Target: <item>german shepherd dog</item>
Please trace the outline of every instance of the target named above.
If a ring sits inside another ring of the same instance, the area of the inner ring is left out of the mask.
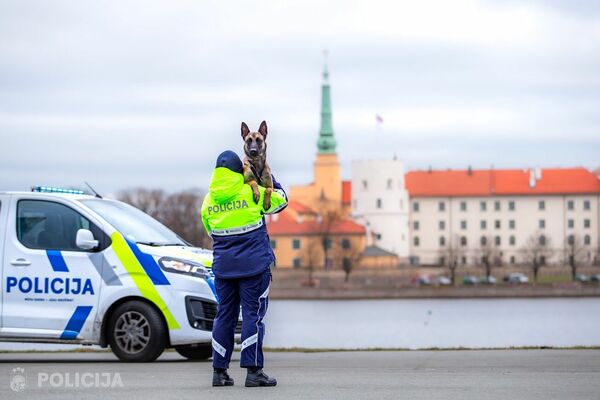
[[[255,203],[259,203],[260,193],[257,185],[266,187],[263,204],[263,210],[269,210],[271,202],[271,194],[273,190],[273,184],[271,170],[266,160],[266,154],[267,146],[266,142],[267,134],[267,125],[265,121],[261,122],[258,132],[251,132],[246,124],[242,121],[241,128],[241,135],[244,141],[244,151],[246,156],[244,159],[244,181],[251,186],[253,193],[253,199]]]

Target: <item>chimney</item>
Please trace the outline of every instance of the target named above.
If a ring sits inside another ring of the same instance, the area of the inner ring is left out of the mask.
[[[473,173],[471,165],[468,166],[467,175],[471,176]]]
[[[536,174],[534,170],[535,169],[530,169],[529,186],[531,189],[535,188],[536,184]]]
[[[535,179],[537,180],[541,180],[542,176],[542,169],[540,167],[536,167],[538,168],[535,168]]]

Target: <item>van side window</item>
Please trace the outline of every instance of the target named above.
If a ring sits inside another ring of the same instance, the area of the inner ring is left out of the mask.
[[[106,236],[102,231],[87,219],[71,208],[55,202],[35,200],[20,200],[17,207],[17,239],[25,246],[32,249],[46,249],[70,251],[84,251],[76,246],[76,234],[79,229],[89,229],[100,243],[99,250],[106,248],[105,242]]]

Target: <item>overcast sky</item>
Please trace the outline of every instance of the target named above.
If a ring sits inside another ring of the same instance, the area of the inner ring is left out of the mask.
[[[193,187],[207,187],[216,154],[227,148],[242,152],[239,124],[245,120],[253,130],[264,118],[269,124],[269,161],[278,179],[286,185],[311,181],[319,124],[320,89],[324,47],[328,49],[334,125],[344,177],[350,177],[352,159],[400,158],[408,169],[450,168],[510,168],[575,166],[600,167],[600,2],[596,1],[354,1],[90,1],[0,1],[0,189],[26,189],[33,184],[78,185],[87,180],[104,193],[135,186],[156,187],[172,191]],[[385,118],[380,128],[376,127],[375,114]]]

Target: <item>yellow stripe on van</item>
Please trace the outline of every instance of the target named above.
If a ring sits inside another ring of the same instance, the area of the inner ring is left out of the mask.
[[[151,280],[148,276],[120,233],[116,232],[111,235],[113,249],[122,264],[133,280],[143,297],[153,302],[162,312],[165,317],[169,329],[180,329],[180,326],[168,308],[166,304],[154,286]]]

